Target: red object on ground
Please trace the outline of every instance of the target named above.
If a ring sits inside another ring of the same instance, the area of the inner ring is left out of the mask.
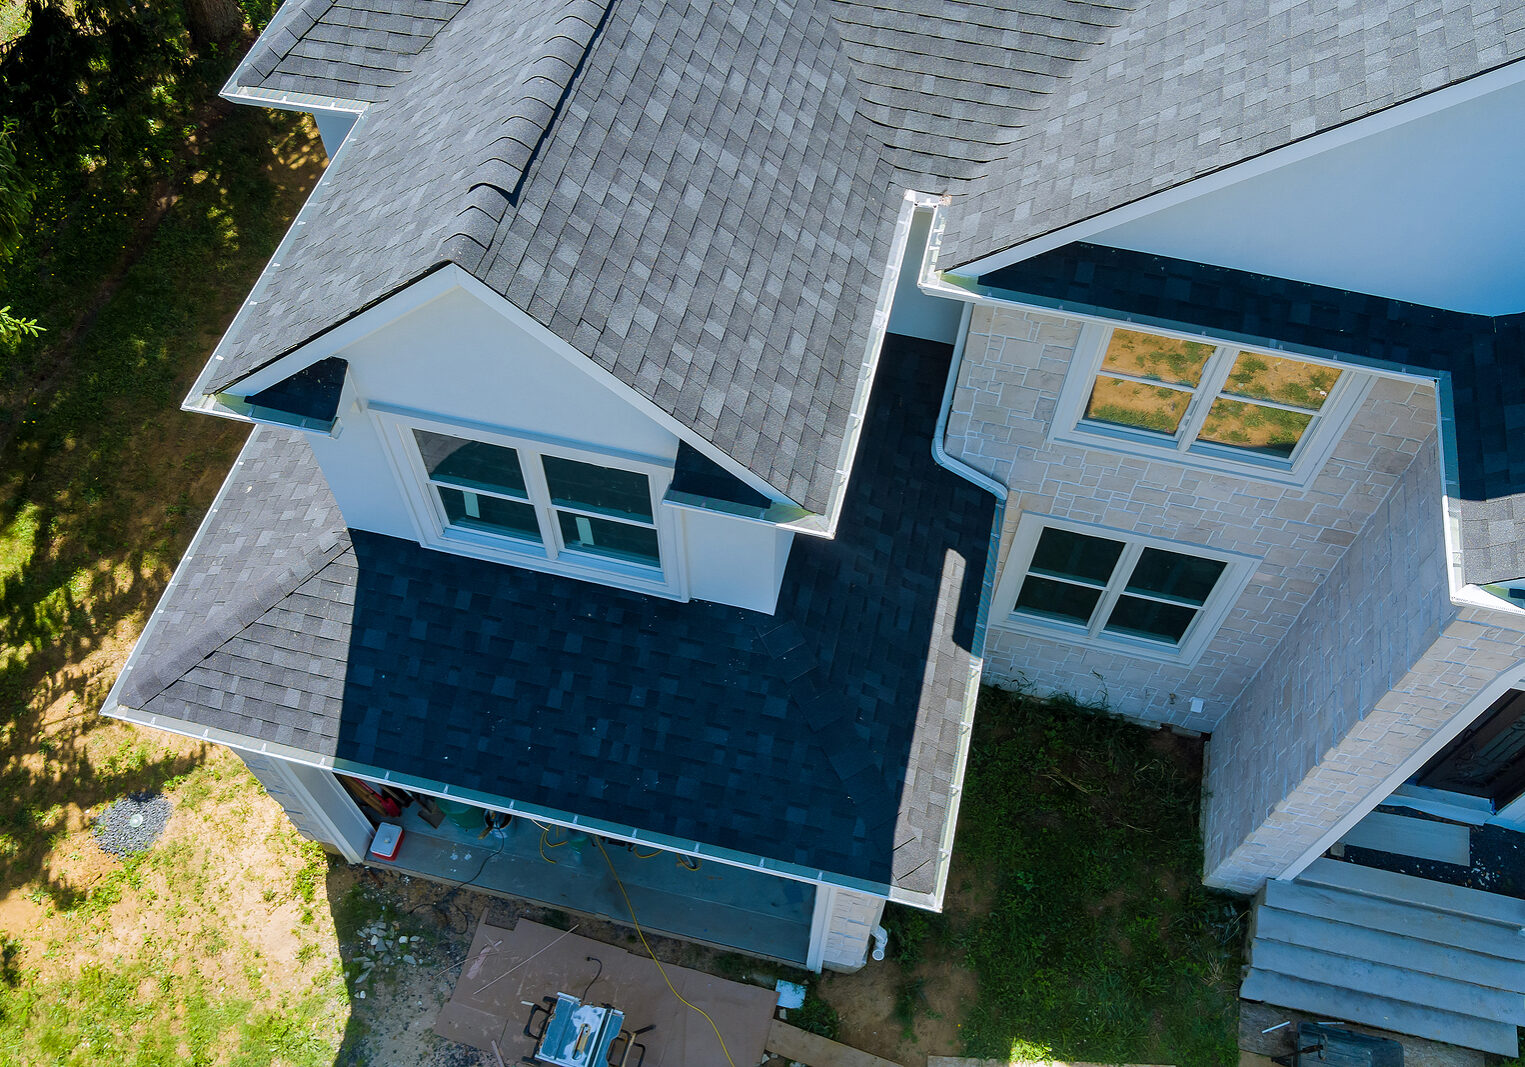
[[[371,857],[386,860],[393,860],[397,857],[403,835],[402,828],[394,824],[384,823],[379,826],[371,844],[369,852]]]

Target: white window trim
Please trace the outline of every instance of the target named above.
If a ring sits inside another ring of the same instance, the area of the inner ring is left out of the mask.
[[[1161,662],[1192,665],[1200,658],[1258,568],[1260,560],[1243,555],[1042,514],[1026,513],[1021,516],[993,600],[990,624],[1010,631]],[[1226,564],[1213,590],[1177,646],[1105,632],[1098,623],[1087,626],[1014,613],[1015,604],[1042,532],[1048,527],[1094,537],[1105,537],[1126,544],[1095,614],[1097,621],[1105,618],[1120,592],[1113,588],[1118,574],[1130,574],[1134,563],[1145,548],[1155,548]]]
[[[678,523],[661,500],[672,478],[672,465],[658,458],[630,453],[588,450],[576,444],[471,422],[448,421],[423,413],[372,404],[370,411],[414,524],[420,544],[429,548],[679,600],[689,599]],[[656,568],[564,550],[539,458],[542,454],[640,473],[648,478],[661,567]],[[530,499],[540,521],[543,543],[516,541],[513,537],[450,527],[411,432],[416,428],[460,438],[513,448],[518,452]]]
[[[1123,322],[1085,321],[1075,353],[1058,400],[1049,435],[1051,440],[1126,452],[1209,471],[1239,475],[1280,484],[1306,486],[1327,463],[1351,419],[1367,395],[1374,377],[1342,363],[1167,330]],[[1288,462],[1241,452],[1230,447],[1195,441],[1195,433],[1226,381],[1239,354],[1245,352],[1335,368],[1342,374]],[[1218,349],[1210,358],[1176,434],[1172,437],[1147,431],[1085,422],[1084,412],[1113,333],[1117,328],[1213,345]]]

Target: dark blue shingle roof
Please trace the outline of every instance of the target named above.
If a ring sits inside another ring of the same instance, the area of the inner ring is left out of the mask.
[[[932,461],[930,442],[948,347],[892,337],[869,413],[861,455],[836,540],[796,539],[775,615],[701,602],[683,603],[433,551],[393,537],[344,529],[304,439],[286,430],[259,429],[137,650],[116,698],[126,708],[331,757],[921,893],[931,893],[950,803],[994,523],[993,499]]]

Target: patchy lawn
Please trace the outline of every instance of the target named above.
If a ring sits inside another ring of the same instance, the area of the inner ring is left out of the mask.
[[[97,708],[240,445],[243,427],[179,412],[178,402],[322,168],[322,152],[309,122],[242,109],[210,123],[165,215],[127,258],[144,194],[97,188],[40,215],[37,236],[0,274],[0,283],[50,328],[40,338],[9,344],[0,395],[0,703],[0,793],[0,933],[5,937],[0,989],[0,1047],[8,1064],[332,1063],[345,1033],[348,1008],[332,919],[313,903],[312,856],[238,761],[225,752],[97,717]],[[136,790],[162,790],[176,806],[164,836],[150,852],[123,862],[96,848],[88,821],[112,802]]]
[[[912,1067],[931,1054],[1216,1066],[1236,1061],[1237,989],[1244,915],[1241,903],[1202,888],[1198,816],[1202,743],[1164,731],[1152,731],[1081,709],[987,688],[981,698],[944,914],[936,915],[891,906],[885,921],[891,932],[890,963],[822,981],[821,994],[841,1014],[843,1040]]]

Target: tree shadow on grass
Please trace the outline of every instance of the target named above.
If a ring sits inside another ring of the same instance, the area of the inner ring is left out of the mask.
[[[129,641],[153,608],[244,437],[245,428],[179,411],[177,403],[277,243],[316,169],[286,165],[317,142],[296,119],[242,109],[221,123],[197,156],[198,172],[70,354],[72,364],[52,392],[11,415],[20,423],[0,457],[0,788],[9,801],[0,815],[0,894],[32,884],[62,909],[77,906],[88,891],[52,869],[51,853],[75,809],[89,810],[135,790],[157,790],[202,762],[204,747],[163,748],[146,733],[128,732],[97,715]]]

